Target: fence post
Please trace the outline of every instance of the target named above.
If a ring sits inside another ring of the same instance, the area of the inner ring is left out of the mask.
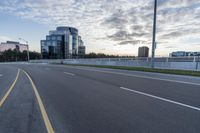
[[[200,56],[198,56],[196,60],[196,70],[198,70],[199,62],[199,58]]]
[[[167,62],[169,62],[169,58],[167,56],[166,61]]]

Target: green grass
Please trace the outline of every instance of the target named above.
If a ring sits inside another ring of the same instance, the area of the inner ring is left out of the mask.
[[[136,67],[120,66],[115,66],[99,65],[93,65],[77,64],[67,64],[65,65],[76,66],[85,66],[89,67],[104,68],[116,69],[125,70],[139,71],[148,72],[162,73],[167,74],[183,75],[191,76],[195,76],[200,77],[200,71],[196,71],[184,70],[164,69],[156,69],[148,68],[140,67]]]

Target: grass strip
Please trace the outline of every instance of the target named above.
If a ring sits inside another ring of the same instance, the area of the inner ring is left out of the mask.
[[[116,69],[125,70],[139,71],[148,72],[162,73],[167,74],[183,75],[190,76],[195,76],[200,77],[200,71],[184,70],[168,69],[163,69],[153,68],[155,69],[151,68],[137,67],[121,66],[117,66],[101,65],[96,65],[80,64],[66,64],[64,65],[77,66],[84,66],[89,67],[104,68]]]

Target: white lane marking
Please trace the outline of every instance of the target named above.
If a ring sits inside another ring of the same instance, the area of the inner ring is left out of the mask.
[[[134,90],[123,87],[121,87],[119,88],[127,91],[129,91],[142,95],[156,99],[170,103],[171,103],[181,106],[185,107],[199,111],[200,111],[200,108],[193,106],[188,105],[183,103],[178,102],[164,98],[153,95],[146,93]]]
[[[75,76],[75,74],[67,72],[63,72],[66,74],[71,76]]]
[[[158,80],[163,81],[172,82],[184,84],[195,85],[200,86],[200,83],[187,82],[183,81],[176,80],[164,79],[147,76],[145,76],[130,74],[117,72],[105,71],[101,70],[87,69],[79,67],[69,67],[71,68],[83,70],[93,71],[105,73],[114,74],[126,76],[133,77],[141,78],[148,79]],[[68,67],[70,66],[65,66]]]
[[[1,77],[4,75],[0,74],[0,78]]]

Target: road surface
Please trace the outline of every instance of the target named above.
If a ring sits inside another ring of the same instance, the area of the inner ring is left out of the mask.
[[[39,64],[0,64],[0,133],[44,133],[48,132],[65,133],[200,133],[200,78],[187,76],[181,76],[162,74],[106,69],[100,68],[80,67],[59,65]]]

